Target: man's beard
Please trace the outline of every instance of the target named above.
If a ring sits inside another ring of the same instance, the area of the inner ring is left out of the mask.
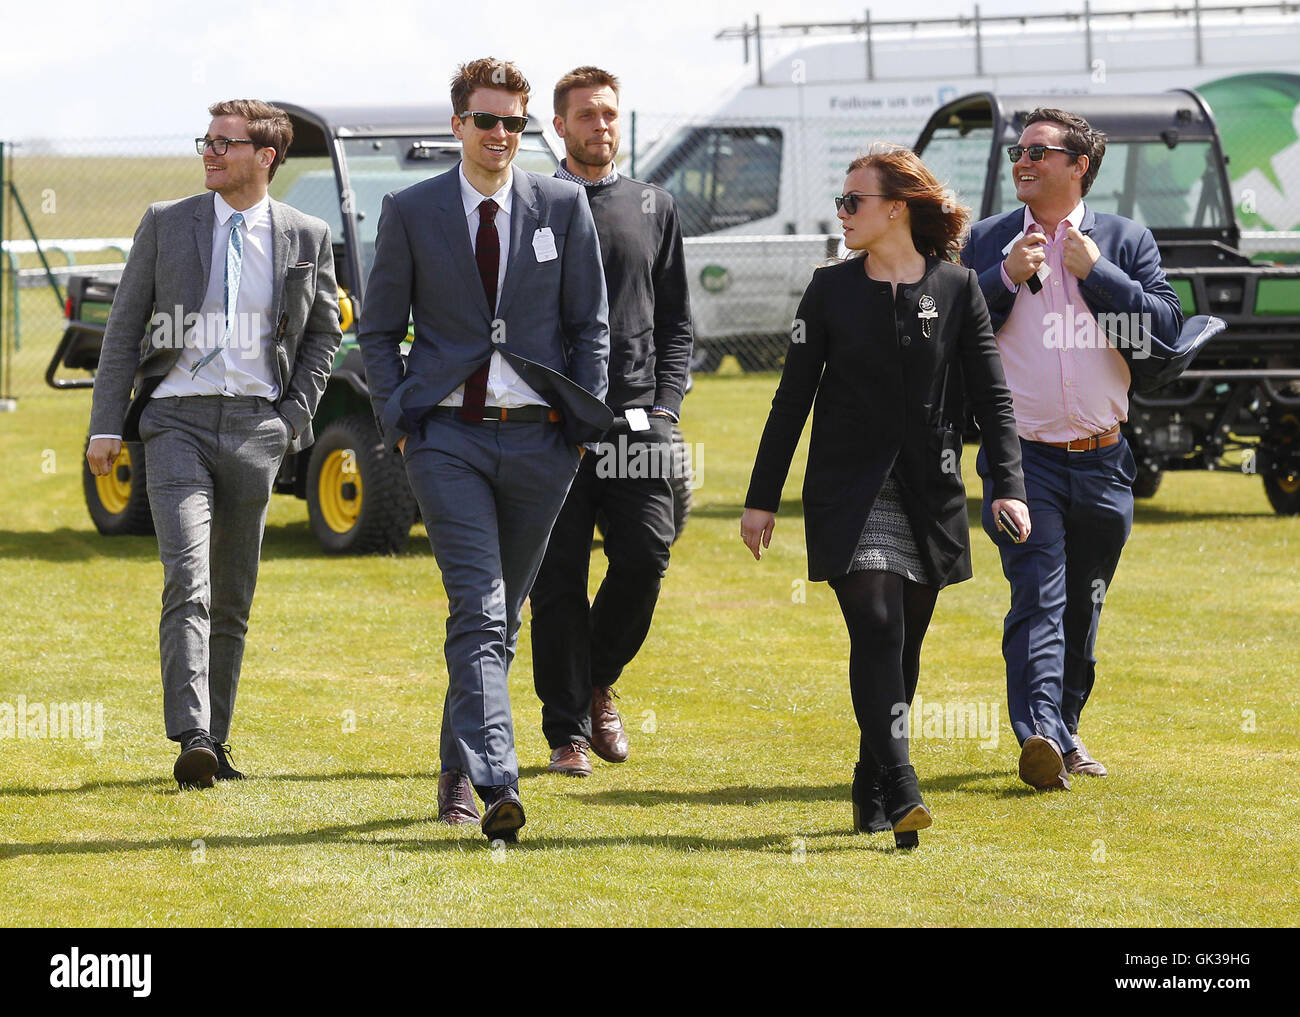
[[[592,156],[583,151],[575,152],[573,148],[566,146],[567,156],[576,162],[586,166],[601,167],[612,164],[615,160],[618,150],[618,143],[613,144],[608,158]]]

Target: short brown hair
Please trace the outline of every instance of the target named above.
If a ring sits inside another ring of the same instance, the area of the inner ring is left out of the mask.
[[[246,119],[248,134],[258,148],[269,147],[275,151],[276,156],[269,169],[268,180],[273,179],[277,169],[285,160],[294,135],[292,123],[285,111],[264,101],[248,99],[222,101],[212,104],[208,110],[210,116],[238,116]]]
[[[488,56],[459,65],[456,75],[451,80],[451,92],[452,114],[458,117],[468,111],[468,103],[473,92],[479,88],[496,89],[520,96],[522,101],[522,109],[525,114],[531,89],[528,81],[513,63]]]
[[[1024,122],[1025,129],[1036,122],[1050,122],[1062,127],[1064,147],[1088,157],[1088,168],[1081,180],[1081,195],[1086,196],[1099,171],[1106,148],[1107,137],[1103,132],[1096,130],[1082,117],[1060,109],[1039,107],[1030,112]],[[1070,156],[1071,164],[1077,162],[1077,156]]]
[[[553,96],[553,112],[562,119],[567,115],[568,94],[575,88],[591,88],[610,87],[617,97],[620,91],[620,82],[615,76],[597,66],[586,65],[574,69],[563,76],[555,85]]]
[[[943,257],[956,262],[970,222],[970,209],[958,203],[955,193],[941,184],[913,151],[903,147],[879,143],[871,147],[866,154],[853,160],[847,172],[872,168],[877,171],[881,188],[887,199],[904,201],[908,208],[913,244],[922,255]]]

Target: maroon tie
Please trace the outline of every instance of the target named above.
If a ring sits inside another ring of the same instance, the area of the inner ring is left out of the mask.
[[[500,252],[499,236],[493,219],[498,206],[492,199],[485,199],[479,206],[480,220],[475,242],[475,259],[488,303],[490,313],[495,313]],[[465,381],[462,407],[460,415],[461,419],[474,422],[482,422],[485,403],[490,360],[490,356]]]

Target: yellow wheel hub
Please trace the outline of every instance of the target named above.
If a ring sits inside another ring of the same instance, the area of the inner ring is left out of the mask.
[[[350,450],[334,450],[329,453],[322,464],[318,485],[319,504],[324,522],[336,533],[347,533],[356,525],[362,505],[362,483],[360,474],[357,469],[355,453]]]
[[[1289,445],[1293,442],[1296,431],[1300,429],[1300,420],[1293,414],[1287,414],[1280,420],[1286,429],[1281,439],[1282,444]],[[1278,488],[1286,494],[1293,494],[1300,489],[1300,476],[1295,475],[1288,477],[1277,477]]]
[[[96,493],[101,504],[107,512],[116,515],[125,511],[130,499],[132,484],[132,473],[130,456],[127,447],[123,444],[120,454],[109,473],[95,478]]]

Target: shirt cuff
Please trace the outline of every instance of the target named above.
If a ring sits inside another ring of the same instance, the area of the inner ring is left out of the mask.
[[[663,413],[667,415],[673,423],[680,423],[680,416],[672,408],[657,404],[651,407],[651,413]]]
[[[1018,286],[1011,282],[1005,268],[1005,261],[1000,266],[1000,272],[1001,278],[1004,284],[1009,291],[1014,293],[1018,290]]]
[[[93,434],[88,437],[91,440],[102,438],[121,440],[121,434]]]

